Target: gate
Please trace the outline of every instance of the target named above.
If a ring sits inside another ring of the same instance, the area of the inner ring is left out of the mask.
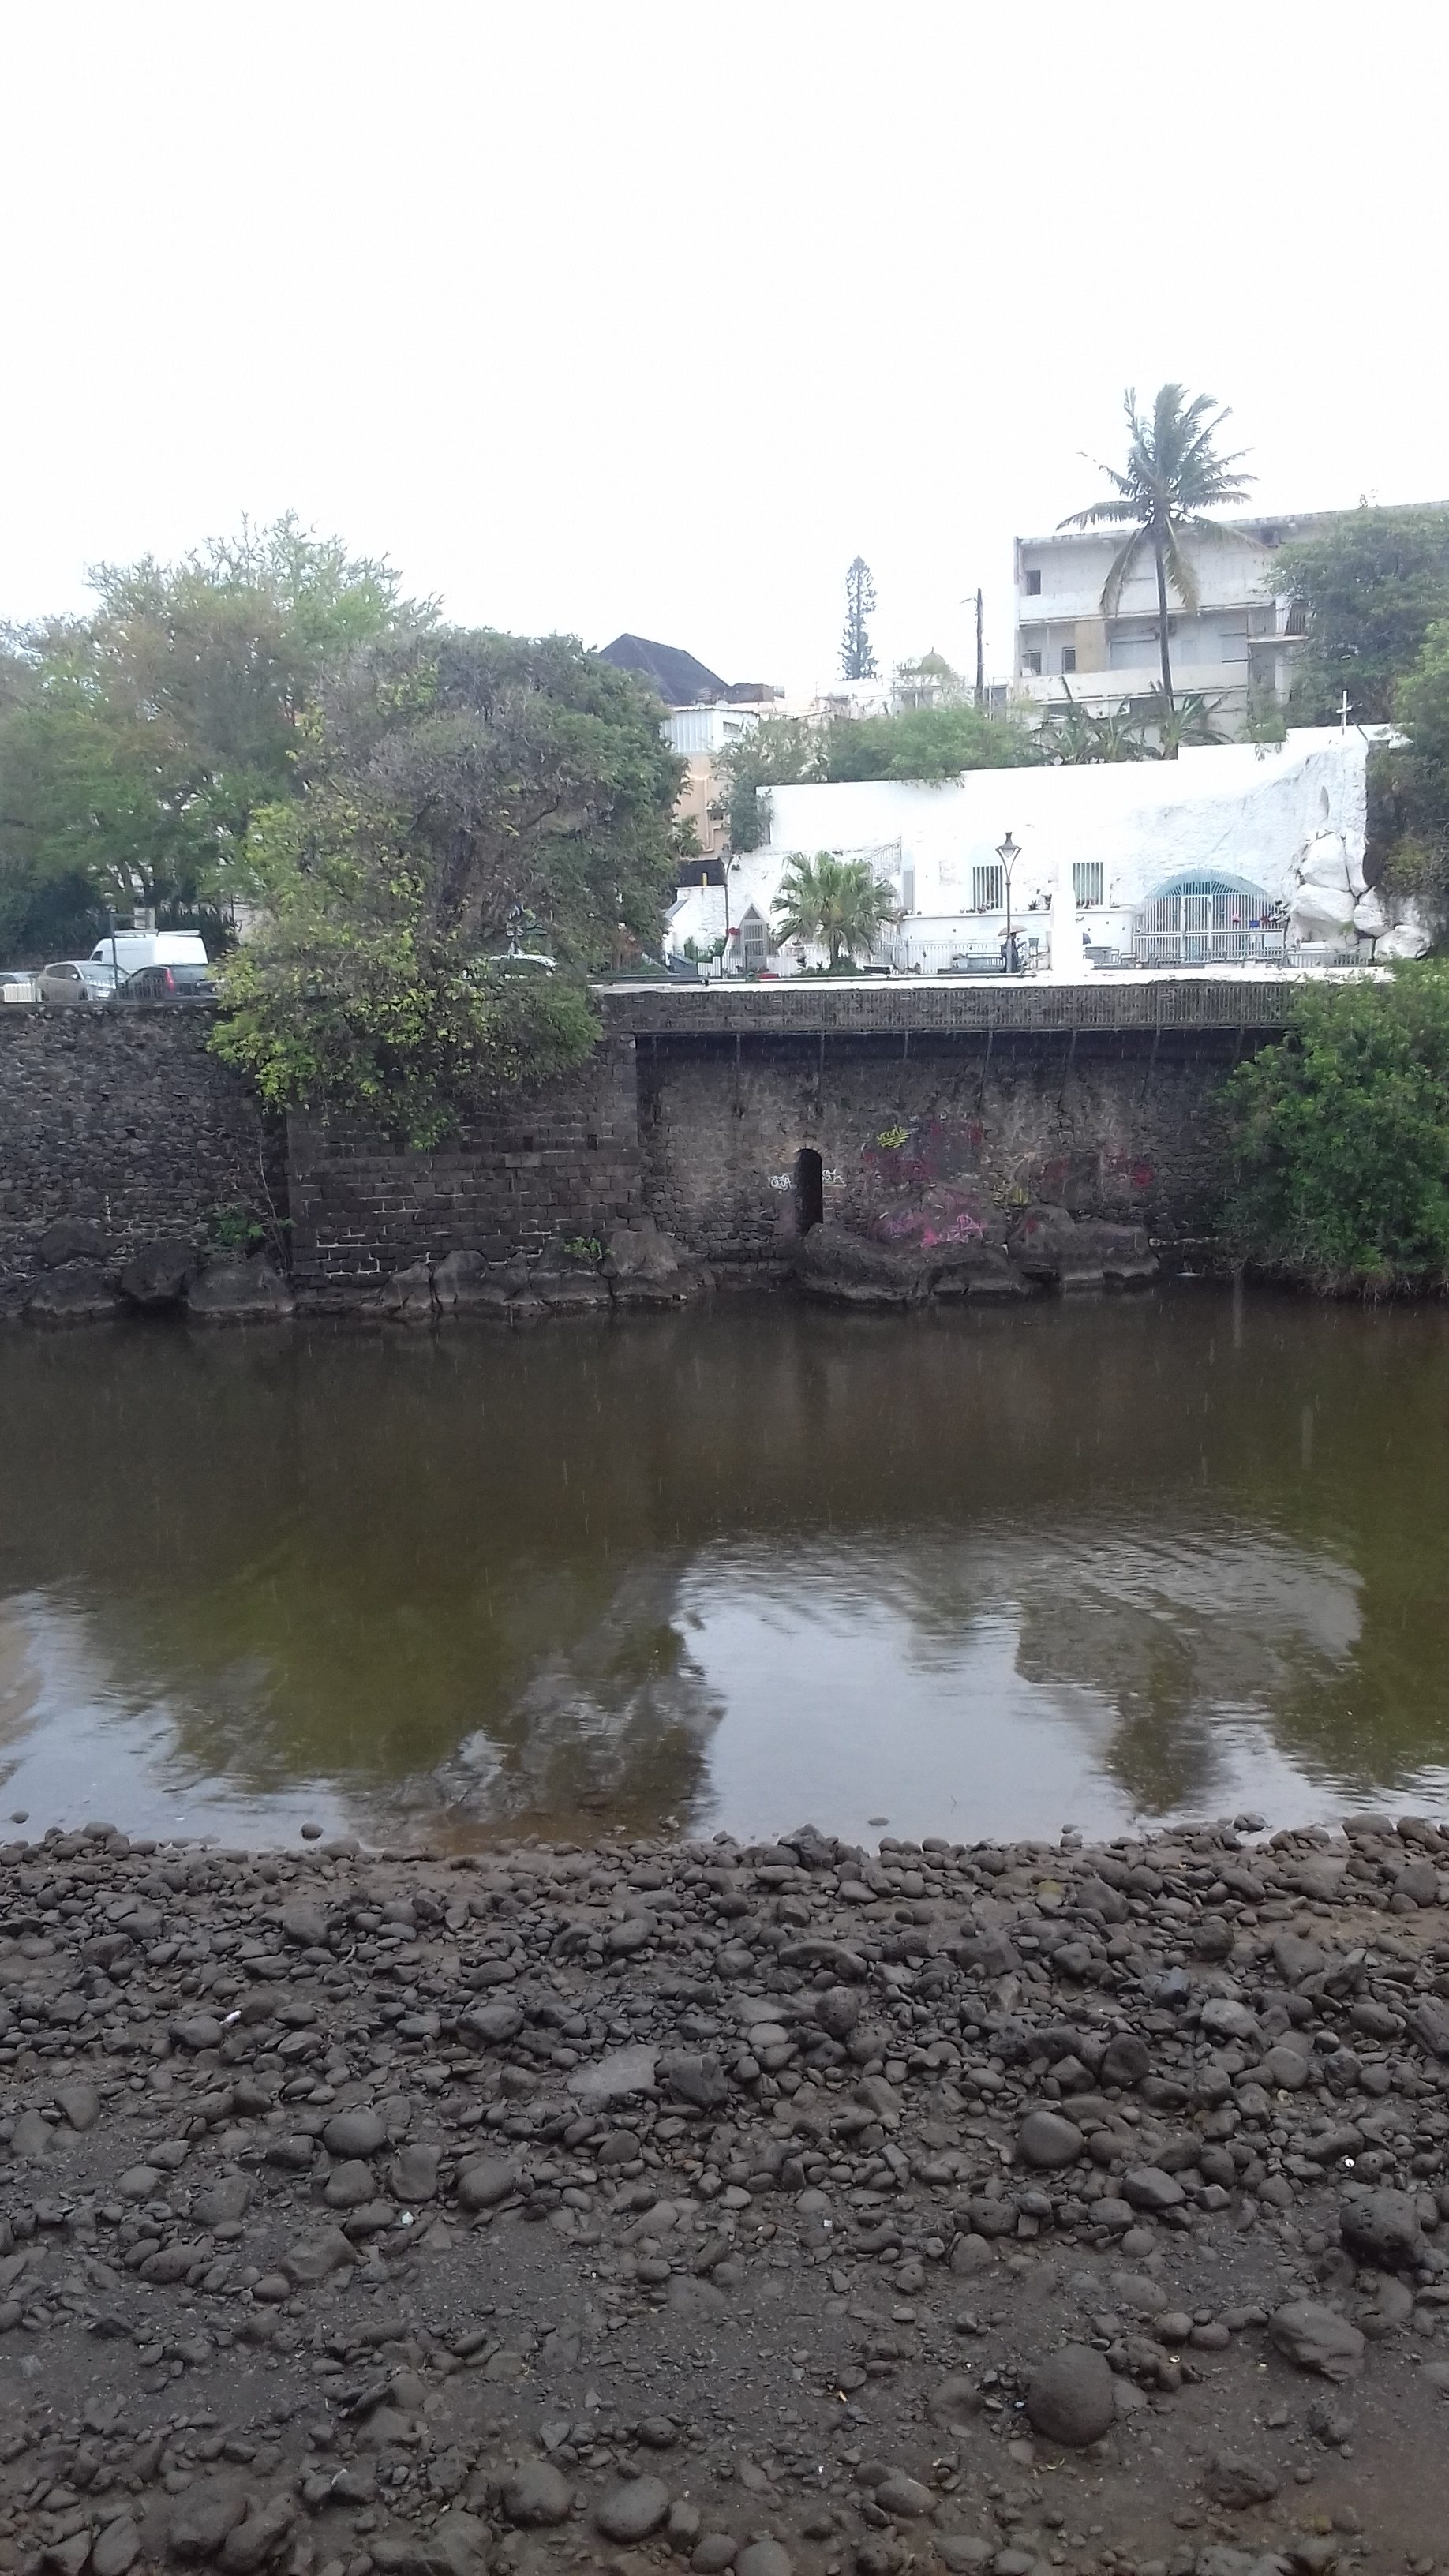
[[[1170,879],[1139,907],[1134,920],[1132,947],[1135,963],[1197,966],[1284,957],[1286,933],[1282,908],[1260,888],[1226,875],[1206,874]]]

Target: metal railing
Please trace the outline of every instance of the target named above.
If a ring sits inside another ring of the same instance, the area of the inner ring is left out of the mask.
[[[1161,931],[1133,928],[1132,955],[1136,964],[1152,966],[1225,964],[1285,960],[1286,932],[1282,929],[1218,929]]]
[[[981,973],[1001,971],[1001,930],[984,926],[978,938],[965,934],[925,936],[911,934],[885,943],[880,956],[894,973]],[[1031,971],[1042,963],[1041,942],[1016,926],[1017,947],[1023,971]]]

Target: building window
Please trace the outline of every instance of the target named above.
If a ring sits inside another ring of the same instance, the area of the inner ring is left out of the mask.
[[[1102,862],[1080,862],[1073,865],[1074,893],[1078,907],[1101,906],[1104,902],[1104,866]]]
[[[1024,595],[1035,597],[1041,595],[1042,585],[1042,575],[1039,567],[1025,570],[1023,578]]]
[[[1075,673],[1077,666],[1077,654],[1075,646],[1063,646],[1061,657],[1061,669],[1063,674],[1067,675]]]
[[[1004,904],[1004,869],[997,862],[973,865],[973,909],[979,912],[1001,910]]]
[[[1032,676],[1041,676],[1042,656],[1040,650],[1032,649],[1023,652],[1022,659],[1023,669],[1026,674]]]

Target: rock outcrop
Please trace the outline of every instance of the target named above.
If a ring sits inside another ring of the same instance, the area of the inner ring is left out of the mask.
[[[614,1228],[609,1237],[603,1268],[613,1298],[623,1306],[656,1306],[683,1303],[709,1284],[699,1265],[669,1236],[660,1232],[652,1220],[645,1219],[626,1227]]]
[[[185,1307],[189,1320],[210,1324],[222,1324],[280,1320],[292,1315],[296,1306],[287,1278],[270,1254],[263,1253],[243,1259],[211,1263],[190,1282]]]
[[[1024,1209],[1013,1225],[1006,1245],[1011,1262],[1028,1280],[1067,1289],[1146,1281],[1156,1276],[1157,1266],[1145,1227],[1075,1218],[1064,1206],[1037,1203]]]
[[[189,1280],[197,1265],[197,1252],[189,1242],[160,1240],[140,1247],[123,1265],[118,1282],[121,1293],[131,1305],[143,1311],[160,1311],[179,1305],[186,1294]]]
[[[1023,1211],[1004,1240],[988,1236],[930,1246],[885,1245],[870,1234],[833,1222],[814,1227],[793,1246],[793,1266],[803,1293],[817,1300],[859,1307],[899,1308],[931,1300],[990,1299],[1027,1295],[1034,1287],[1099,1288],[1155,1278],[1157,1263],[1144,1228],[1078,1220],[1062,1207],[1034,1206]]]
[[[109,1272],[90,1260],[70,1260],[45,1272],[31,1290],[21,1311],[26,1320],[49,1325],[68,1325],[113,1318],[125,1311]]]

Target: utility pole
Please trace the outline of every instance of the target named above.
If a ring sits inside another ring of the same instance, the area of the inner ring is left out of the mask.
[[[964,604],[974,604],[976,656],[975,667],[974,706],[980,712],[985,705],[984,656],[984,600],[983,591],[979,586],[974,593],[974,603],[970,594]]]

